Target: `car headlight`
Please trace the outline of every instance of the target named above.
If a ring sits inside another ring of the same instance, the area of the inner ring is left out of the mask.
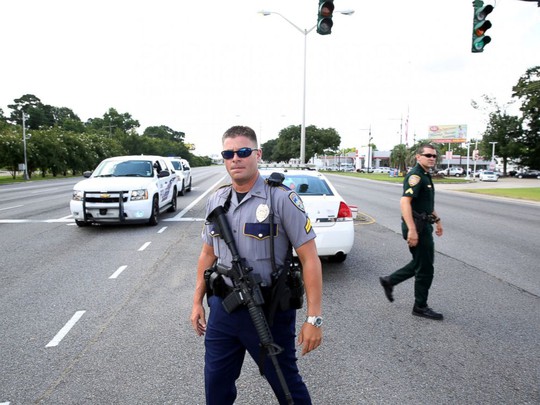
[[[73,190],[72,199],[72,200],[77,201],[81,201],[83,200],[84,192],[80,190]]]
[[[147,200],[148,198],[148,191],[145,189],[142,189],[138,190],[132,190],[131,193],[131,201]]]

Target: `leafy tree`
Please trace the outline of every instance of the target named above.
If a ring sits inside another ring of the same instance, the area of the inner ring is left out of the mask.
[[[512,96],[519,99],[522,102],[520,110],[522,113],[524,128],[521,138],[524,147],[519,157],[521,164],[534,168],[540,168],[540,65],[527,70],[525,74],[519,79],[517,85],[513,87],[513,92]]]
[[[154,137],[155,138],[173,141],[183,142],[185,136],[185,132],[176,131],[164,125],[159,126],[153,126],[147,127],[143,133],[144,136]]]
[[[14,104],[7,105],[12,111],[10,117],[10,121],[15,124],[22,125],[22,113],[24,112],[27,116],[25,124],[28,129],[33,129],[33,130],[52,127],[55,123],[53,113],[53,107],[44,105],[39,98],[31,94],[27,94],[19,98],[14,100]]]
[[[98,134],[92,133],[81,137],[81,138],[86,145],[86,149],[88,154],[88,159],[84,159],[87,166],[83,169],[88,170],[93,170],[100,162],[106,158],[114,156],[118,156],[126,154],[118,140]]]
[[[497,142],[496,147],[496,155],[503,159],[503,172],[506,174],[507,163],[516,157],[522,155],[523,145],[518,141],[523,137],[522,122],[518,117],[499,112],[495,112],[490,115],[490,120],[482,138],[481,147],[484,156],[491,156],[493,149],[491,142]]]
[[[0,167],[4,167],[8,169],[15,180],[18,169],[18,164],[24,162],[24,155],[22,137],[21,133],[16,133],[16,126],[5,130],[0,133]]]
[[[491,157],[493,149],[491,142],[497,142],[496,147],[496,156],[503,158],[503,169],[506,174],[507,163],[521,155],[523,146],[520,140],[522,136],[522,122],[518,117],[507,114],[507,107],[513,102],[501,105],[493,98],[483,94],[482,98],[484,103],[483,106],[476,102],[472,101],[473,108],[482,110],[488,113],[489,120],[485,131],[484,131],[482,139],[479,144],[479,150],[481,155],[487,158]]]
[[[263,155],[262,156],[263,160],[267,161],[271,160],[271,158],[278,142],[278,139],[272,139],[260,145],[260,146],[263,151]]]
[[[118,131],[124,134],[140,126],[139,121],[133,119],[129,113],[120,114],[113,108],[109,108],[108,112],[104,113],[103,118],[92,118],[86,121],[86,126],[91,130],[93,130],[103,134],[108,134],[111,136]]]
[[[390,158],[390,162],[391,166],[398,168],[398,172],[404,172],[406,169],[408,164],[407,164],[410,160],[410,152],[405,144],[397,144],[391,151]]]
[[[56,125],[60,127],[66,131],[70,131],[80,133],[84,132],[85,128],[83,123],[77,115],[70,109],[66,107],[53,107],[52,112],[54,119]]]
[[[68,150],[64,141],[62,131],[56,128],[39,131],[34,131],[32,135],[31,141],[27,142],[27,147],[31,145],[31,152],[28,159],[28,167],[30,172],[35,171],[38,167],[41,171],[42,178],[47,172],[51,172],[55,176],[66,173],[67,169]]]
[[[316,154],[323,154],[326,149],[338,150],[341,140],[341,138],[335,129],[331,128],[324,129],[320,129],[313,125],[306,127],[306,133],[305,146],[306,144],[305,156],[306,162]],[[275,147],[272,152],[271,160],[276,161],[287,161],[292,158],[296,158],[300,156],[300,126],[290,126],[281,130]]]

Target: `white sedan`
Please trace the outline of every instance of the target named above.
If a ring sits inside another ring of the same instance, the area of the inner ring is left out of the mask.
[[[278,168],[259,169],[262,176],[267,178],[274,172],[279,172],[285,175],[284,185],[297,193],[301,198],[314,230],[317,236],[315,240],[319,256],[325,257],[334,262],[344,262],[354,243],[354,224],[352,212],[350,208],[327,178],[320,172],[313,170],[309,170]]]
[[[492,181],[497,182],[499,178],[499,177],[495,172],[491,171],[484,171],[480,173],[479,178],[480,181]]]

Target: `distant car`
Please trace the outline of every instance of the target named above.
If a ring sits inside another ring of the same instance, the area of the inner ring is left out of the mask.
[[[459,177],[463,175],[464,175],[465,172],[463,168],[459,167],[451,167],[450,169],[446,168],[447,169],[439,170],[437,173],[437,174],[447,176],[452,176]]]
[[[351,172],[355,170],[354,166],[351,164],[341,164],[339,170],[342,171],[347,172]]]
[[[536,170],[528,170],[530,171],[521,172],[516,175],[519,179],[526,178],[535,178],[540,179],[540,171]]]
[[[495,172],[491,171],[482,171],[484,172],[480,173],[479,178],[480,181],[492,181],[497,182],[499,178],[499,177]]]
[[[325,175],[317,171],[312,170],[269,168],[270,169],[259,169],[262,176],[267,178],[274,172],[282,172],[285,176],[284,185],[295,191],[301,198],[314,230],[317,236],[315,240],[319,256],[325,257],[334,262],[344,262],[354,243],[354,223],[351,210]]]
[[[192,181],[191,168],[188,161],[179,157],[169,157],[168,159],[171,163],[174,169],[178,182],[178,195],[183,196],[187,192],[191,191],[192,187]]]
[[[373,173],[390,173],[390,167],[378,167],[374,169],[373,168]]]

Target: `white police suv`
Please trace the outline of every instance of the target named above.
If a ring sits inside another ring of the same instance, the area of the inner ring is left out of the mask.
[[[158,215],[167,209],[170,213],[176,211],[178,190],[177,177],[169,160],[160,156],[119,156],[106,159],[100,163],[94,172],[84,172],[86,179],[79,182],[74,186],[70,209],[77,225],[81,227],[94,223],[112,223],[145,222],[151,225],[158,225]]]

